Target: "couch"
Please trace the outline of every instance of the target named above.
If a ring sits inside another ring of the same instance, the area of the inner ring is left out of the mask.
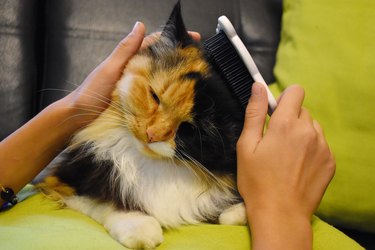
[[[122,37],[129,32],[137,20],[144,22],[149,32],[160,30],[176,0],[155,1],[151,0],[128,1],[124,0],[0,0],[0,139],[4,138],[18,128],[42,109],[79,85],[91,70],[104,59]],[[214,34],[218,16],[225,14],[231,19],[245,44],[251,52],[263,76],[268,83],[273,83],[275,94],[284,87],[283,81],[278,82],[278,72],[280,79],[285,80],[282,65],[274,70],[276,59],[285,60],[286,55],[278,52],[280,37],[286,34],[282,27],[288,19],[283,19],[283,4],[281,0],[247,0],[225,1],[210,0],[204,1],[186,0],[182,2],[183,14],[188,29],[200,32],[203,40]],[[56,209],[55,205],[35,194],[8,211],[0,213],[0,249],[3,243],[4,249],[42,249],[46,248],[77,249],[122,249],[119,245],[107,236],[103,228],[90,219],[73,211]],[[166,232],[166,239],[159,249],[248,249],[251,244],[247,227],[201,225],[185,227]],[[332,209],[326,209],[317,214],[341,230],[336,229],[316,217],[313,222],[314,232],[314,247],[321,249],[360,249],[359,245],[341,232],[345,232],[365,248],[375,248],[374,231],[361,228],[361,220],[359,226],[331,215]],[[284,10],[292,7],[289,0],[284,6]],[[23,192],[28,193],[30,185]]]

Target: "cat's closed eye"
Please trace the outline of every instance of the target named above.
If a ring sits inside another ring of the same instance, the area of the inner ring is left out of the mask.
[[[150,92],[152,97],[157,104],[160,104],[160,100],[156,93],[151,89],[150,88]]]

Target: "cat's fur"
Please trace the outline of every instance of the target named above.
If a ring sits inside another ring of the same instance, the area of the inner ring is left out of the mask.
[[[236,190],[235,178],[236,162],[235,146],[243,124],[243,115],[239,103],[219,76],[211,68],[205,57],[203,50],[191,38],[185,30],[178,3],[175,7],[158,41],[154,44],[140,51],[128,64],[113,94],[111,105],[93,122],[75,135],[66,151],[62,154],[51,175],[38,185],[48,196],[58,199],[68,206],[90,216],[103,225],[115,239],[130,248],[152,248],[163,242],[162,228],[176,227],[183,224],[195,224],[201,222],[219,222],[223,224],[246,224],[246,219],[244,207]]]

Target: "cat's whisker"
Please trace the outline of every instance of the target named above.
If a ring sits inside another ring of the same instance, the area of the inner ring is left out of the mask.
[[[225,182],[216,176],[199,162],[195,159],[185,152],[181,151],[180,153],[182,154],[191,161],[198,167],[193,169],[196,170],[197,170],[204,174],[205,174],[205,176],[209,177],[209,180],[212,180],[219,188],[223,188],[223,187],[231,189],[235,190],[234,189],[234,187]]]
[[[121,109],[121,106],[114,106],[116,105],[111,102],[111,99],[106,98],[106,97],[99,94],[95,93],[95,95],[80,93],[82,95],[88,97],[90,97],[109,106],[113,106],[112,107]],[[72,90],[62,89],[54,88],[46,88],[39,91],[40,92],[51,91],[55,91],[64,92],[69,94],[76,90]]]
[[[220,139],[223,150],[223,154],[226,155],[225,144],[221,134],[218,128],[211,122],[210,123],[210,129],[211,127],[210,131],[212,128],[212,132],[214,136],[217,135]]]
[[[188,164],[191,169],[196,172],[197,172],[197,176],[201,177],[200,178],[204,177],[204,183],[208,184],[209,183],[213,182],[214,183],[219,184],[215,176],[209,171],[204,167],[197,161],[189,155],[185,153],[182,154],[191,161],[194,165]]]
[[[77,107],[74,109],[86,111],[90,111],[99,115],[106,110],[106,114],[111,114],[115,115],[119,117],[121,117],[121,115],[124,115],[123,111],[116,108],[112,109],[107,109],[109,108],[102,107],[95,105],[86,104],[81,106],[84,106],[82,107]],[[93,108],[94,109],[89,109],[89,108]],[[86,107],[88,108],[83,108]]]
[[[81,86],[81,84],[78,84],[71,81],[65,80],[66,83],[73,86],[77,88]]]
[[[95,95],[89,94],[82,94],[85,96],[90,97],[102,103],[112,107],[116,109],[120,109],[122,108],[120,104],[113,102],[112,101],[112,100],[102,95],[95,93]]]
[[[74,90],[63,89],[55,88],[45,88],[37,91],[39,92],[37,93],[52,91],[61,92],[70,93],[74,91]]]
[[[77,117],[82,116],[88,116],[88,114],[79,114],[71,116],[68,117],[59,124],[63,124],[68,121]],[[85,119],[87,120],[83,120],[80,122],[88,124],[94,121],[96,119]]]
[[[119,107],[115,106],[111,103],[108,105],[113,108],[111,109],[110,109],[107,107],[103,107],[95,105],[85,104],[80,106],[91,108],[89,107],[91,107],[98,110],[83,109],[85,108],[80,107],[76,107],[76,109],[84,110],[88,111],[97,112],[96,114],[100,115],[102,112],[106,111],[106,114],[112,113],[111,114],[118,116],[119,119],[127,118],[127,116],[132,115],[133,115],[130,110],[129,112],[125,107]]]
[[[93,115],[98,116],[102,114],[102,111],[98,111],[93,109],[83,108],[76,108],[77,110],[81,111],[85,111],[87,112],[82,114],[85,115]],[[117,120],[122,120],[118,115],[118,114],[112,111],[112,114],[109,110],[106,115],[107,116],[114,116],[112,117],[119,119]],[[77,115],[79,115],[78,113]]]
[[[88,97],[90,97],[109,106],[111,106],[114,108],[120,109],[121,111],[121,105],[116,103],[112,102],[112,99],[93,91],[86,89],[85,91],[89,92],[87,93],[82,93],[82,92],[79,94]],[[73,83],[68,83],[78,88],[76,90],[72,90],[53,88],[48,88],[40,90],[40,92],[47,91],[58,91],[62,92],[71,93],[79,89],[85,87],[81,85],[77,85]]]
[[[123,119],[122,119],[117,116],[111,115],[107,115],[106,118],[110,119],[108,120],[104,120],[104,119],[100,122],[110,123],[114,125],[117,125],[122,127],[127,128],[126,124],[125,124]],[[61,122],[61,124],[66,122],[67,121],[77,117],[87,116],[85,117],[92,116],[95,111],[88,109],[80,109],[83,111],[87,111],[87,113],[83,113],[69,116],[68,118]],[[88,123],[89,123],[95,120],[96,118],[92,119],[88,119],[81,122]],[[96,112],[96,114],[100,114],[102,112]]]
[[[207,177],[204,175],[199,175],[195,168],[190,164],[187,163],[183,158],[183,157],[177,154],[174,156],[177,158],[178,162],[176,165],[183,164],[186,168],[190,169],[195,176],[196,178],[201,179],[202,179],[202,177]],[[203,183],[207,183],[207,180],[203,180]],[[173,163],[176,163],[174,159],[172,159]],[[208,178],[204,178],[206,179]]]
[[[201,157],[203,158],[203,144],[201,130],[200,132],[199,126],[194,125],[197,130],[199,134],[200,149],[201,153]]]
[[[82,105],[87,107],[89,108],[79,107],[74,108],[80,111],[83,111],[87,112],[82,114],[78,114],[75,116],[80,115],[86,116],[93,115],[98,116],[102,114],[105,109],[106,111],[106,116],[104,117],[109,117],[119,122],[120,123],[124,123],[126,116],[123,112],[121,111],[123,110],[113,109],[107,109],[103,107],[92,105],[87,105]],[[92,107],[95,109],[90,109],[90,107]],[[125,116],[125,117],[120,116],[123,115]],[[94,110],[97,109],[99,110]]]
[[[220,182],[216,176],[205,167],[198,161],[191,156],[183,150],[178,152],[182,155],[180,156],[184,156],[191,161],[194,165],[187,164],[189,165],[189,167],[193,168],[192,170],[202,173],[205,178],[209,177],[208,180],[211,180],[217,183],[218,184],[220,184]],[[184,144],[183,146],[180,142],[179,145],[180,146],[183,148],[184,148]],[[193,166],[196,166],[194,169]],[[202,176],[200,175],[199,175],[200,177]],[[184,162],[182,159],[181,160]]]
[[[89,89],[85,89],[90,93],[91,93],[91,95],[87,94],[85,95],[99,98],[101,98],[101,100],[103,100],[107,101],[107,103],[113,102],[112,101],[112,99],[100,94],[100,93],[95,92]],[[81,89],[85,87],[84,84],[76,84],[72,82],[68,82],[68,84],[75,86],[77,89]]]

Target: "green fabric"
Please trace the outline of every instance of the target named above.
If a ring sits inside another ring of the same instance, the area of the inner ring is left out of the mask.
[[[10,249],[14,250],[23,249],[33,250],[34,249],[61,249],[65,250],[74,249],[78,249],[82,250],[87,249],[93,250],[98,249],[126,249],[109,236],[103,227],[88,217],[82,214],[69,209],[58,209],[55,203],[46,199],[40,194],[36,194],[7,211],[0,213],[0,249]],[[250,249],[250,245],[249,232],[247,226],[234,226],[212,225],[205,224],[194,226],[184,226],[178,229],[166,231],[164,235],[165,241],[156,249],[165,250],[169,249],[190,250],[233,250]],[[314,238],[314,248],[331,250],[362,249],[357,243],[339,231],[315,217],[313,222]]]
[[[375,76],[375,0],[284,0],[284,7],[282,35],[275,69],[276,81],[280,90],[293,83],[298,83],[304,87],[306,92],[305,105],[324,128],[326,136],[335,156],[337,165],[336,175],[327,191],[319,210],[319,216],[331,223],[369,231],[375,232]]]

